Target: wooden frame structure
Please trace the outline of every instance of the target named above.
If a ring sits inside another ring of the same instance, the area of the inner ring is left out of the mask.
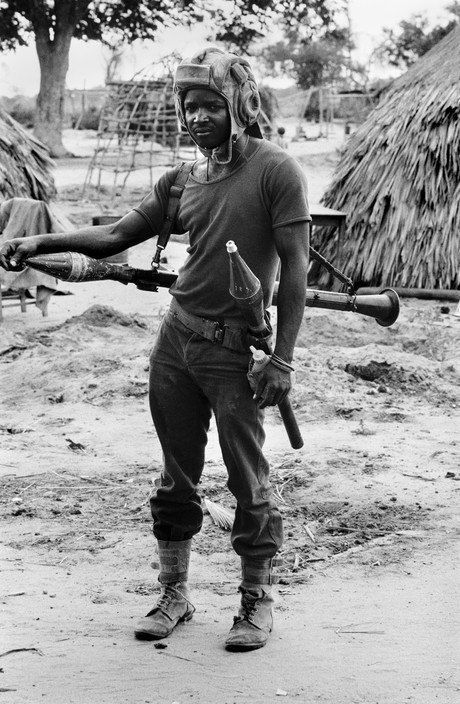
[[[89,186],[95,186],[98,191],[102,187],[102,172],[113,172],[113,195],[123,190],[131,173],[139,169],[148,169],[151,189],[153,185],[153,168],[160,165],[176,163],[180,158],[180,149],[196,151],[188,136],[182,129],[178,120],[174,106],[172,77],[160,80],[149,78],[126,81],[114,81],[107,84],[107,97],[101,113],[95,151],[89,165],[83,188],[83,195]]]

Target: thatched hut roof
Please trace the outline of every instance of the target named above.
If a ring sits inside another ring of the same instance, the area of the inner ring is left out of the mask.
[[[52,173],[53,163],[45,146],[30,134],[6,112],[0,108],[0,197],[1,201],[14,197],[24,197],[48,202],[55,193],[55,187]]]
[[[347,233],[343,244],[341,262],[337,260],[335,243],[330,239],[325,245],[320,240],[312,242],[323,253],[357,282],[373,285],[389,285],[405,287],[456,288],[460,286],[460,25],[393,83],[378,105],[346,144],[331,184],[322,201],[326,207],[347,211]]]

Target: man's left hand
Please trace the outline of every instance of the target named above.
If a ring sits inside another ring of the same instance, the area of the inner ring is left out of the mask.
[[[258,407],[262,409],[268,406],[272,406],[279,405],[288,394],[292,386],[291,373],[280,369],[269,362],[261,371],[252,376],[255,382],[254,391],[254,399]]]

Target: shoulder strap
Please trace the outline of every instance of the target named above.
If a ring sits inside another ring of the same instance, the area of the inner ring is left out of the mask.
[[[193,168],[194,162],[183,162],[180,167],[175,180],[170,189],[165,219],[159,234],[156,247],[156,251],[151,263],[152,269],[158,269],[162,252],[165,248],[169,240],[178,210],[181,197],[189,176]]]

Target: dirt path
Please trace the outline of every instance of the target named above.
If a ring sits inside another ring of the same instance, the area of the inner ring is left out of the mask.
[[[47,319],[31,306],[25,315],[8,308],[0,332],[0,390],[4,403],[0,424],[2,619],[0,658],[0,704],[105,704],[216,704],[286,702],[349,704],[453,704],[460,700],[459,555],[458,543],[460,358],[460,318],[437,302],[405,300],[397,324],[384,329],[365,316],[307,309],[296,352],[297,382],[292,398],[305,440],[302,450],[291,450],[276,412],[268,413],[266,450],[272,466],[272,480],[285,521],[284,572],[277,593],[275,632],[266,648],[248,654],[227,653],[222,646],[237,606],[238,564],[229,544],[229,535],[206,514],[203,530],[194,543],[191,580],[196,616],[161,644],[138,642],[132,636],[134,622],[150,608],[158,590],[147,497],[161,468],[161,451],[151,427],[147,404],[147,354],[169,296],[166,291],[151,295],[112,282],[61,286],[72,293],[52,298]],[[215,433],[211,428],[202,496],[232,509]],[[145,244],[130,253],[131,264],[145,267],[151,250]],[[168,254],[172,267],[182,260],[184,246],[172,242]],[[67,212],[79,206],[75,201],[65,201]]]
[[[237,603],[238,568],[225,531],[214,525],[209,515],[195,546],[192,574],[197,616],[168,640],[164,649],[132,639],[133,622],[151,606],[157,586],[147,501],[152,482],[160,471],[161,453],[151,429],[146,402],[146,355],[163,302],[132,298],[118,284],[101,297],[97,283],[51,301],[49,320],[41,319],[34,310],[11,315],[2,330],[2,394],[9,397],[8,413],[2,421],[2,547],[4,627],[2,655],[1,696],[5,702],[100,703],[127,702],[229,704],[236,702],[290,701],[443,704],[458,701],[458,605],[459,563],[455,506],[458,500],[458,346],[459,323],[453,315],[442,315],[436,303],[406,303],[394,330],[380,329],[373,320],[346,314],[307,311],[297,353],[298,383],[293,399],[306,441],[302,451],[291,450],[274,412],[269,418],[267,448],[286,526],[285,575],[278,589],[276,629],[267,648],[247,655],[225,653],[222,644]],[[231,508],[213,428],[202,494]],[[97,300],[110,301],[122,289],[117,308],[88,307]],[[374,381],[365,378],[372,373],[382,372]]]
[[[403,564],[379,566],[380,550],[373,550],[374,563],[365,567],[352,560],[330,564],[325,570],[310,570],[308,582],[279,588],[276,630],[265,649],[247,654],[229,654],[221,647],[234,612],[236,571],[228,565],[228,555],[194,560],[196,618],[169,638],[164,649],[133,640],[131,633],[135,619],[146,610],[152,599],[140,592],[139,577],[149,586],[147,536],[125,531],[110,536],[122,540],[117,547],[78,559],[78,565],[43,565],[33,550],[7,551],[6,594],[25,589],[26,595],[6,597],[6,623],[14,623],[14,633],[4,641],[4,649],[32,648],[2,657],[2,701],[102,704],[141,702],[168,704],[191,701],[220,704],[286,701],[311,702],[453,704],[459,700],[458,639],[453,621],[458,615],[458,572],[453,565],[452,540],[443,541],[445,550],[426,550],[405,557]],[[419,545],[423,538],[412,538]]]

